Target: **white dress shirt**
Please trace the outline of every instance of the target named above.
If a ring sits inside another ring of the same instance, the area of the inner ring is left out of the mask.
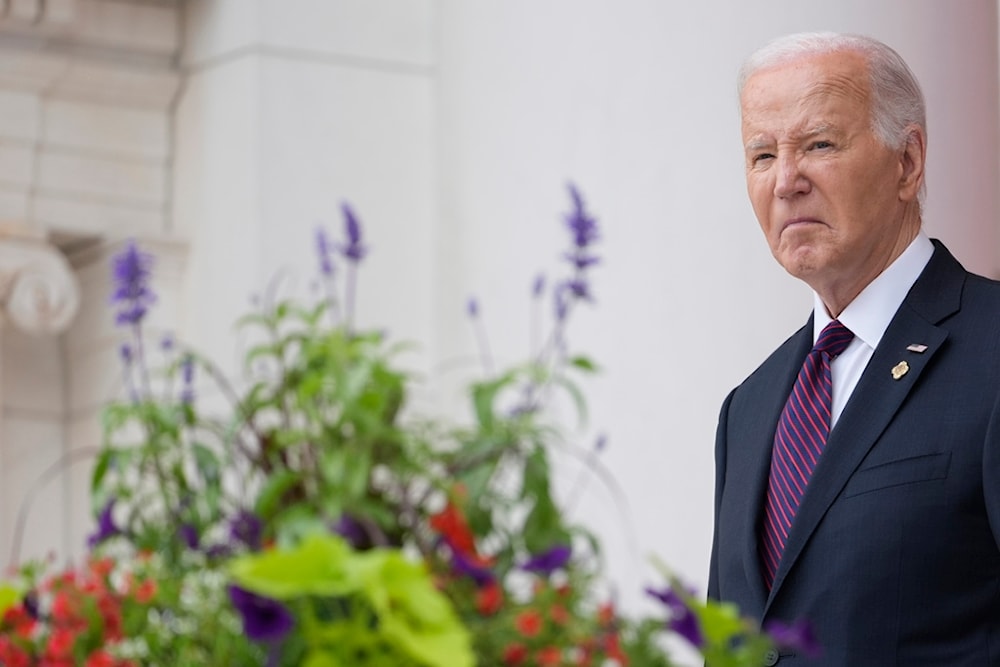
[[[838,419],[890,322],[910,289],[930,259],[934,249],[933,244],[921,230],[916,237],[902,254],[878,276],[845,308],[837,319],[853,333],[855,337],[842,354],[831,362],[832,386],[831,430]],[[815,343],[824,327],[832,320],[819,296],[814,293],[814,326],[813,339]]]

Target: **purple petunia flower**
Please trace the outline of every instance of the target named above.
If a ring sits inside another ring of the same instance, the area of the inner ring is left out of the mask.
[[[276,642],[282,640],[293,628],[295,622],[290,610],[278,601],[258,595],[234,585],[230,585],[228,589],[231,602],[242,617],[244,631],[249,639],[262,642]]]
[[[133,241],[129,241],[124,250],[113,258],[113,282],[115,287],[110,300],[118,309],[115,322],[120,325],[138,325],[144,317],[149,306],[155,302],[156,298],[148,285],[153,259],[152,255],[140,251]]]
[[[116,500],[113,496],[106,504],[102,510],[98,518],[98,525],[94,533],[89,536],[87,542],[89,547],[92,549],[101,543],[114,536],[121,534],[120,530],[115,523],[113,517],[113,511]]]
[[[348,261],[357,262],[364,258],[367,252],[367,248],[361,243],[361,228],[359,222],[350,206],[346,202],[342,206],[345,223],[345,230],[347,237],[347,244],[341,248],[341,252]]]
[[[570,545],[560,544],[533,556],[519,566],[523,570],[536,573],[545,576],[551,575],[554,571],[564,567],[569,561],[572,553]]]
[[[484,565],[477,563],[471,558],[467,556],[458,549],[453,547],[449,541],[445,538],[445,543],[449,546],[451,553],[451,562],[452,568],[455,572],[470,578],[475,582],[476,586],[481,588],[496,581],[496,576],[490,568]]]
[[[362,523],[349,514],[343,513],[332,528],[335,533],[346,539],[351,546],[356,550],[363,550],[370,549],[372,545],[368,532],[362,524]]]
[[[777,620],[767,621],[763,630],[772,638],[778,647],[799,652],[810,658],[815,658],[822,654],[821,648],[814,634],[811,624],[805,620],[799,620],[789,624]]]
[[[646,593],[659,601],[667,608],[669,615],[667,622],[667,627],[682,637],[695,647],[703,646],[705,639],[701,631],[697,618],[681,597],[673,588],[669,587],[659,590],[646,587]]]
[[[230,521],[230,537],[231,541],[245,546],[251,550],[256,551],[261,548],[263,527],[259,518],[251,512],[246,510],[240,510]]]
[[[183,523],[178,529],[178,535],[189,549],[194,550],[198,549],[200,541],[199,533],[194,525],[187,523]]]

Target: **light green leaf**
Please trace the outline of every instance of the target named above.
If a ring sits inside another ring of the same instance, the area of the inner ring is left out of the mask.
[[[362,583],[350,549],[342,538],[331,535],[311,535],[295,548],[278,549],[238,558],[230,564],[229,573],[240,586],[264,596],[283,600],[307,595],[338,596],[350,593],[358,589]]]

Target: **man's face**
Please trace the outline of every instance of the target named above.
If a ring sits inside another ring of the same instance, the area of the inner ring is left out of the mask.
[[[747,81],[741,97],[742,124],[749,198],[774,257],[788,272],[813,286],[830,308],[829,294],[846,296],[845,305],[900,254],[919,229],[919,215],[907,215],[907,203],[915,201],[917,190],[906,176],[912,170],[905,150],[889,149],[878,140],[872,131],[867,66],[861,56],[848,51],[799,58],[755,73]]]

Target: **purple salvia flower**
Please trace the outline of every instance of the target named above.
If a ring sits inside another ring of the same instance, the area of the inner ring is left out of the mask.
[[[533,556],[519,567],[523,570],[536,573],[545,576],[549,576],[555,571],[566,566],[570,559],[571,555],[571,546],[564,544],[560,544]]]
[[[573,202],[573,210],[566,216],[565,220],[573,235],[574,246],[581,250],[587,247],[599,237],[596,220],[586,211],[584,202],[579,192],[573,184],[569,184],[568,188]]]
[[[258,595],[234,585],[229,585],[229,598],[242,618],[244,631],[250,640],[262,642],[278,642],[287,636],[294,626],[294,619],[287,607],[275,600]]]
[[[589,288],[589,284],[585,279],[577,277],[564,282],[565,289],[569,291],[575,299],[591,300],[591,296]]]
[[[569,302],[566,296],[566,286],[564,282],[563,284],[558,285],[554,292],[555,316],[557,322],[563,322],[567,317],[569,306]]]
[[[772,639],[779,648],[800,652],[808,658],[818,658],[822,653],[821,648],[814,634],[811,624],[805,620],[801,620],[788,624],[775,620],[765,623],[764,630]]]
[[[661,602],[667,609],[669,616],[667,622],[667,627],[682,637],[695,647],[703,647],[705,639],[700,628],[697,618],[678,593],[671,586],[663,589],[646,588],[646,593]]]
[[[315,234],[316,248],[319,259],[321,272],[324,276],[329,277],[333,276],[332,249],[333,249],[326,232],[322,227],[317,227]]]
[[[133,352],[131,346],[127,343],[123,343],[119,349],[119,355],[123,362],[126,366],[130,365],[133,359]]]
[[[536,277],[533,283],[532,288],[532,296],[535,298],[539,298],[543,294],[545,287],[546,282],[545,275],[540,272]]]
[[[118,309],[115,322],[120,325],[138,325],[144,317],[150,305],[154,304],[156,297],[148,285],[153,260],[152,255],[140,251],[134,242],[130,240],[122,252],[113,257],[113,280],[115,287],[110,300]]]
[[[600,434],[595,441],[594,446],[595,451],[599,452],[603,451],[606,447],[608,438],[606,434]]]
[[[108,539],[121,533],[114,521],[113,514],[113,510],[116,502],[116,498],[112,497],[105,505],[98,518],[98,525],[94,533],[89,536],[87,542],[89,547],[92,549]]]
[[[173,350],[175,345],[175,341],[173,335],[169,333],[163,335],[160,341],[160,348],[165,352],[169,352]]]
[[[195,398],[193,384],[194,372],[194,358],[191,354],[185,356],[180,365],[182,378],[182,388],[180,400],[184,405],[192,405]]]
[[[466,310],[469,317],[474,319],[478,317],[479,311],[478,301],[474,297],[470,297],[467,302]]]
[[[347,238],[347,244],[341,247],[341,252],[348,261],[359,262],[367,254],[367,249],[361,241],[361,228],[358,220],[350,206],[346,202],[342,206],[345,223],[345,230]]]

